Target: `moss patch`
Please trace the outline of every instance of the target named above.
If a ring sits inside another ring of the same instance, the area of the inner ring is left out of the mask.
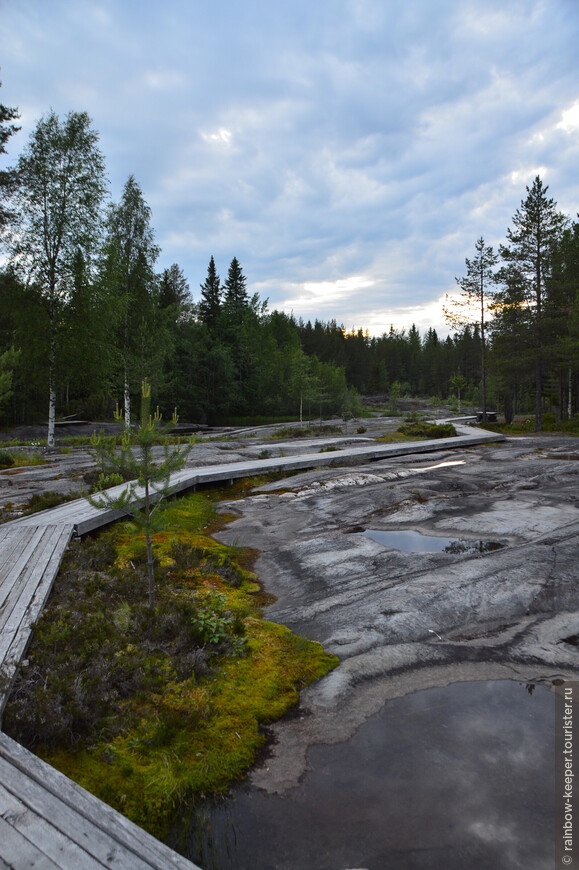
[[[37,630],[4,716],[4,729],[73,779],[155,835],[163,837],[181,804],[198,796],[218,793],[244,774],[265,740],[262,725],[283,716],[298,700],[300,689],[338,664],[321,646],[261,618],[261,587],[252,569],[254,553],[221,545],[210,535],[222,523],[209,496],[196,494],[166,505],[168,529],[154,537],[158,607],[153,615],[147,605],[144,544],[129,521],[71,548]]]

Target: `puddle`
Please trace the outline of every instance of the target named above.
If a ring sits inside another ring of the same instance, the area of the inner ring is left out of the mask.
[[[189,835],[189,857],[207,870],[342,870],[359,867],[368,870],[465,870],[507,870],[515,867],[551,870],[554,865],[554,696],[546,689],[509,681],[457,683],[443,688],[426,690],[389,702],[365,723],[347,743],[314,746],[308,753],[309,769],[297,787],[280,796],[270,796],[250,786],[240,786],[234,796],[198,818]]]
[[[505,545],[492,541],[461,539],[425,535],[413,530],[381,530],[365,529],[364,534],[386,548],[415,553],[440,552],[459,554],[479,552],[484,553],[502,548]]]

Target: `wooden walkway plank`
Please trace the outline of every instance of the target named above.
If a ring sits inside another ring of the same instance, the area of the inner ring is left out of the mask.
[[[50,592],[59,569],[62,557],[68,545],[74,529],[70,526],[41,528],[42,536],[39,542],[34,535],[35,546],[28,551],[29,558],[20,575],[16,578],[0,612],[0,668],[3,679],[0,691],[0,720],[8,699],[19,663],[24,655],[30,639],[34,624],[40,615]]]
[[[0,615],[0,628],[2,632],[14,630],[20,622],[24,611],[32,598],[59,541],[63,534],[68,534],[69,540],[72,533],[72,527],[46,526],[38,528],[27,548],[20,556],[3,583],[7,596]],[[5,649],[0,636],[0,662],[3,658]]]
[[[3,561],[0,570],[0,610],[5,604],[6,600],[11,593],[14,585],[28,561],[30,547],[35,547],[43,535],[43,527],[38,528],[32,526],[22,529],[14,529],[15,534],[5,539],[0,545],[0,551],[3,557]]]
[[[108,867],[131,868],[150,868],[186,870],[200,870],[194,864],[156,839],[4,734],[0,733],[0,778],[5,788],[37,815],[44,818],[79,846]],[[82,866],[69,861],[58,865],[75,870]],[[4,814],[0,802],[0,816]]]
[[[102,865],[85,851],[73,843],[46,819],[34,813],[14,794],[0,784],[0,841],[9,845],[9,850],[3,857],[12,862],[15,867],[31,866],[36,867],[58,868],[61,864],[63,857],[68,854],[69,860],[76,860],[76,866],[85,870],[96,870]]]
[[[2,814],[0,818],[0,840],[2,851],[2,857],[0,868],[8,868],[8,870],[21,870],[21,868],[34,868],[40,870],[58,870],[59,866],[44,853],[19,830],[18,826],[5,821]],[[0,793],[0,807],[4,804]],[[79,862],[78,867],[84,867]],[[41,842],[45,837],[40,837]]]

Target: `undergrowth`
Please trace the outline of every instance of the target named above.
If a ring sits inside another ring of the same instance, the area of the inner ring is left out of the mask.
[[[297,702],[300,689],[335,666],[338,659],[325,653],[320,645],[294,635],[285,627],[263,620],[260,612],[266,598],[252,570],[253,552],[220,545],[210,534],[223,522],[206,495],[196,494],[167,504],[168,530],[155,535],[157,609],[149,609],[146,592],[145,547],[131,522],[124,522],[111,530],[70,547],[48,605],[38,623],[26,662],[21,666],[4,718],[4,730],[76,781],[156,836],[163,837],[181,807],[194,798],[222,792],[250,766],[265,740],[262,725],[280,717]]]

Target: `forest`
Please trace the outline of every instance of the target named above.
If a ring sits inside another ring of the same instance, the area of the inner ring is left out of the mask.
[[[153,216],[137,180],[131,174],[117,203],[108,201],[105,160],[88,114],[71,112],[62,120],[52,110],[40,119],[13,168],[0,172],[0,227],[3,265],[0,271],[0,427],[48,421],[48,444],[54,443],[55,419],[110,420],[118,403],[123,407],[126,423],[146,377],[163,414],[170,418],[175,406],[182,422],[213,424],[264,418],[308,419],[337,415],[347,418],[362,414],[362,403],[371,399],[395,410],[401,396],[422,397],[498,410],[509,423],[516,414],[534,414],[536,430],[542,429],[544,412],[564,421],[576,415],[579,401],[579,224],[560,212],[539,175],[527,188],[497,253],[479,237],[444,311],[452,333],[441,339],[432,327],[422,335],[414,325],[373,337],[362,329],[348,330],[335,321],[313,323],[269,308],[268,301],[248,292],[248,279],[237,257],[218,265],[209,251],[206,276],[185,276],[179,263],[158,271],[160,250],[155,241]],[[17,132],[18,110],[0,105],[0,153],[6,154],[9,138]]]

